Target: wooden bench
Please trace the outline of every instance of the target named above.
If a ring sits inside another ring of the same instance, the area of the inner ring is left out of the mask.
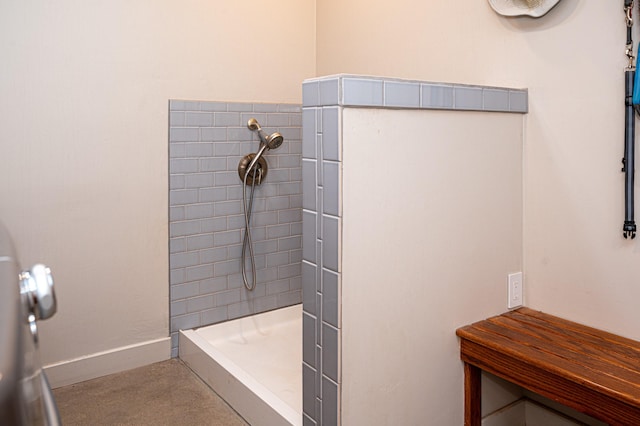
[[[461,358],[464,362],[465,385],[465,426],[477,426],[481,425],[481,370],[494,374],[533,392],[546,397],[612,425],[640,425],[640,342],[632,340],[526,308],[525,307],[457,329],[457,334],[461,339]]]

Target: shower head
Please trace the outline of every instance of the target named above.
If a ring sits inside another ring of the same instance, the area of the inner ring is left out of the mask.
[[[266,136],[259,123],[255,118],[248,119],[247,127],[251,130],[257,132],[261,142],[259,146],[266,146],[269,150],[278,148],[283,142],[283,137],[279,132],[275,132],[270,135]]]
[[[262,157],[266,151],[278,148],[283,143],[284,139],[280,133],[276,132],[266,136],[257,120],[254,117],[248,120],[247,126],[249,129],[258,133],[260,140],[260,148],[256,154],[249,154],[253,157],[248,161],[248,165],[243,165],[241,160],[239,171],[242,180],[246,182],[250,173],[259,162],[260,160],[264,161]],[[266,174],[266,167],[264,167],[265,171]]]
[[[270,135],[266,137],[266,144],[269,150],[270,149],[277,149],[282,144],[284,140],[282,135],[277,132],[275,132]]]

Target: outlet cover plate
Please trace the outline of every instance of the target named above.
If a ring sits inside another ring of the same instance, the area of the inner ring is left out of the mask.
[[[517,273],[513,273],[508,275],[508,308],[511,309],[523,306],[523,275],[521,271]]]

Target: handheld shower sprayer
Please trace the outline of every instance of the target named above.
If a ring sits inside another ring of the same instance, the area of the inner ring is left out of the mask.
[[[283,137],[280,133],[276,132],[266,136],[256,118],[252,118],[247,122],[247,127],[251,130],[257,132],[260,139],[260,146],[258,151],[247,155],[242,158],[238,167],[238,172],[243,183],[243,207],[245,219],[245,230],[242,249],[241,267],[244,284],[247,290],[252,291],[256,285],[256,269],[251,236],[250,221],[254,195],[255,186],[261,184],[267,173],[267,163],[263,156],[265,151],[278,148],[284,141]],[[245,256],[247,247],[249,248],[252,276],[253,279],[251,285],[248,281],[245,266]],[[247,186],[251,187],[250,199],[247,206],[247,201],[246,190]]]
[[[267,168],[266,161],[262,158],[264,153],[266,150],[277,149],[284,141],[283,137],[280,133],[276,132],[266,136],[257,120],[254,118],[248,119],[247,127],[251,130],[257,132],[260,139],[260,146],[258,152],[254,154],[249,154],[242,159],[239,165],[238,172],[243,183],[246,179],[248,184],[253,184],[253,179],[251,178],[251,174],[256,172],[256,167],[260,177],[260,181],[266,176]]]

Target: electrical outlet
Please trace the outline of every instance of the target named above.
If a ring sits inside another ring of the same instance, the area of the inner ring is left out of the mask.
[[[517,273],[509,274],[508,277],[508,309],[519,307],[523,305],[523,275],[521,271]]]

